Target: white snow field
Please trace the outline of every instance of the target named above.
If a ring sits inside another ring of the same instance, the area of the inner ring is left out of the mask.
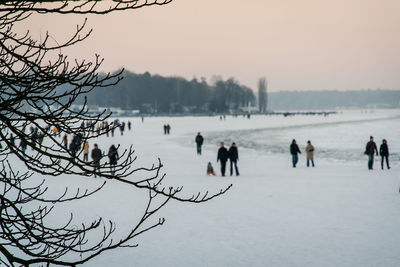
[[[107,252],[87,263],[86,266],[250,266],[346,266],[353,267],[400,266],[400,163],[400,110],[380,110],[372,112],[348,111],[326,117],[320,116],[252,116],[251,119],[227,116],[225,121],[215,117],[145,117],[143,124],[140,118],[121,118],[122,121],[132,120],[134,130],[125,132],[122,137],[118,129],[114,138],[101,137],[97,142],[102,150],[107,150],[111,144],[121,144],[124,148],[133,143],[138,157],[137,166],[147,166],[157,162],[158,156],[164,164],[163,172],[167,174],[165,184],[184,187],[183,197],[207,190],[213,193],[233,183],[232,188],[223,196],[202,204],[191,204],[171,201],[157,216],[167,218],[164,225],[142,235],[136,241],[140,246],[136,248],[123,248]],[[114,219],[121,234],[137,221],[145,192],[109,181],[105,189],[96,196],[76,205],[58,209],[56,221],[65,221],[74,208],[77,217],[90,219],[102,215],[107,220]],[[228,176],[222,178],[216,160],[219,141],[224,141],[228,148],[232,141],[237,143],[240,159],[238,163],[240,176]],[[380,168],[380,157],[375,158],[374,171],[367,170],[367,159],[363,152],[370,135],[374,135],[378,148],[383,138],[388,140],[391,166],[390,170]],[[305,164],[305,153],[301,153],[298,168],[292,168],[288,146],[294,137],[303,151],[307,140],[311,140],[315,148],[315,168],[307,168]],[[62,192],[66,184],[71,190],[75,187],[90,188],[102,183],[102,179],[71,177],[51,177],[46,181],[48,185]],[[205,140],[202,156],[197,155],[194,140],[196,133],[200,131]],[[210,160],[219,176],[214,177],[206,176],[206,165]],[[172,127],[170,135],[164,135],[162,125],[168,122]]]

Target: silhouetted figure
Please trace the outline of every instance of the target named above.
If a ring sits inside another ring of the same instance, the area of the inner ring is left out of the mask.
[[[41,132],[38,134],[38,138],[37,139],[40,147],[41,147],[44,139],[45,133]]]
[[[109,137],[109,130],[110,126],[108,122],[109,121],[105,121],[105,128],[106,136]]]
[[[114,137],[115,126],[114,122],[111,122],[111,126],[110,124],[111,128],[111,136]]]
[[[99,172],[100,170],[100,161],[102,157],[102,153],[100,149],[99,149],[97,144],[94,144],[94,148],[93,148],[91,153],[91,157],[93,161],[93,164],[95,175],[96,178],[96,172]]]
[[[23,153],[24,156],[25,154],[25,152],[27,148],[27,145],[25,141],[21,139],[20,143],[20,147]]]
[[[373,139],[373,136],[370,136],[370,141],[366,144],[366,148],[364,153],[367,155],[368,155],[368,169],[371,170],[373,169],[374,157],[375,151],[377,156],[378,156],[378,152],[376,144]]]
[[[239,175],[239,173],[237,165],[237,161],[239,160],[238,151],[237,147],[235,143],[232,143],[232,145],[229,150],[230,168],[230,174],[232,177],[233,171],[233,164],[235,168],[235,172],[238,177]]]
[[[171,127],[168,123],[166,126],[167,133],[169,136],[171,128]]]
[[[217,158],[217,162],[220,161],[221,167],[221,172],[222,176],[225,176],[226,164],[227,161],[229,157],[229,153],[227,149],[224,146],[224,142],[221,142],[220,145],[220,149],[219,147]]]
[[[380,147],[379,151],[381,158],[381,168],[384,169],[384,159],[386,159],[387,170],[388,169],[390,169],[389,162],[389,151],[388,147],[387,142],[384,138]]]
[[[308,140],[307,143],[306,147],[305,147],[307,163],[307,167],[309,167],[309,163],[311,160],[312,167],[316,166],[314,164],[314,159],[313,161],[314,155],[314,146],[312,145],[310,140]]]
[[[127,126],[128,126],[128,130],[131,131],[131,121],[128,121]]]
[[[125,122],[122,122],[119,127],[120,128],[121,136],[123,136],[123,133],[125,129]]]
[[[115,165],[117,165],[117,161],[119,157],[117,149],[114,145],[111,145],[108,152],[109,162],[111,166],[111,174],[114,175],[115,173]]]
[[[207,166],[207,170],[206,173],[209,177],[211,175],[215,176],[216,175],[212,165],[211,162],[208,162]]]
[[[69,150],[73,157],[75,157],[76,153],[76,152],[78,149],[76,140],[75,136],[77,135],[75,135],[69,146]]]
[[[34,129],[31,125],[31,134],[32,150],[33,150],[38,138],[38,128],[35,127]]]
[[[195,140],[197,147],[197,154],[201,155],[202,150],[202,146],[204,139],[200,133],[199,131],[195,139]]]
[[[65,149],[68,149],[68,138],[67,134],[64,134],[62,141],[63,144]]]
[[[296,145],[296,141],[297,140],[293,139],[291,144],[290,147],[290,152],[292,156],[292,163],[294,168],[295,168],[298,161],[298,153],[302,154],[301,153],[301,152],[297,144]]]
[[[15,146],[15,138],[13,134],[11,134],[10,138],[10,142],[12,146]]]
[[[165,123],[163,127],[164,133],[165,136],[167,133],[167,126]]]

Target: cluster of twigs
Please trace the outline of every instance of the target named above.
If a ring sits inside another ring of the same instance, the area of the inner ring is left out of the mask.
[[[146,1],[27,1],[0,1],[0,160],[1,164],[0,179],[0,262],[8,266],[41,264],[71,266],[84,263],[105,251],[120,247],[133,247],[132,240],[139,235],[162,224],[165,219],[160,219],[149,226],[144,223],[170,200],[198,203],[205,202],[225,193],[230,187],[213,194],[200,193],[187,198],[178,196],[183,187],[174,187],[164,188],[161,184],[166,175],[161,175],[162,161],[148,168],[143,167],[133,168],[136,158],[132,145],[124,150],[114,171],[108,164],[101,165],[99,171],[94,172],[92,163],[80,159],[80,150],[76,156],[62,142],[56,133],[79,134],[82,142],[96,138],[105,133],[93,131],[93,126],[108,119],[110,115],[104,112],[95,115],[87,113],[86,100],[79,110],[74,110],[73,105],[79,97],[98,87],[111,86],[119,82],[121,72],[100,76],[97,72],[103,60],[96,54],[93,61],[71,61],[61,53],[62,49],[75,45],[89,37],[91,31],[85,31],[86,20],[80,25],[68,40],[60,44],[52,45],[49,33],[40,41],[33,39],[28,31],[21,35],[13,31],[16,24],[27,19],[33,13],[86,14],[106,14],[114,11],[139,8],[147,6],[168,4],[171,0],[155,1],[150,2]],[[101,217],[90,223],[76,227],[73,213],[68,221],[58,227],[46,226],[46,219],[51,216],[54,205],[65,202],[78,201],[99,192],[109,180],[126,184],[138,189],[148,191],[147,204],[139,221],[134,223],[124,238],[115,240],[111,237],[116,228],[112,221],[105,223]],[[49,189],[42,183],[32,185],[28,182],[35,173],[47,176],[76,175],[90,177],[96,175],[106,179],[99,179],[99,185],[95,190],[71,193],[67,188],[62,195],[54,199],[47,197],[46,193]],[[138,171],[145,171],[150,177],[139,180],[129,178]],[[88,234],[94,231],[99,231],[97,242],[89,242]],[[40,133],[45,142],[40,142],[33,136],[35,131]],[[18,171],[17,160],[25,165],[26,171]],[[53,132],[49,127],[57,127],[57,133]]]

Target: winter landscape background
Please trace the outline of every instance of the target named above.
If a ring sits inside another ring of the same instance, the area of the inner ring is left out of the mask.
[[[399,170],[400,132],[400,110],[384,110],[364,111],[343,111],[329,116],[277,116],[255,115],[250,118],[227,116],[225,121],[217,117],[145,117],[143,123],[139,117],[123,118],[119,120],[133,122],[133,130],[121,136],[118,129],[114,138],[101,137],[96,141],[105,153],[111,144],[120,144],[123,149],[133,144],[138,157],[136,167],[152,165],[159,157],[164,165],[163,172],[167,174],[164,186],[184,186],[183,195],[190,195],[205,191],[216,192],[232,183],[234,185],[226,194],[205,204],[193,205],[171,201],[158,215],[167,218],[164,225],[140,236],[137,240],[139,248],[114,250],[103,254],[89,262],[86,266],[398,266],[400,261],[399,232],[400,218]],[[69,219],[69,211],[74,211],[76,221],[89,221],[102,215],[105,220],[111,219],[117,221],[116,239],[124,230],[124,225],[134,224],[141,214],[144,205],[142,192],[130,187],[108,181],[106,187],[96,195],[76,204],[64,204],[57,207],[52,223],[61,223]],[[221,177],[216,158],[219,141],[225,141],[226,147],[235,141],[239,149],[239,168],[241,176]],[[373,172],[367,169],[367,159],[363,152],[370,135],[374,136],[378,146],[383,138],[387,138],[390,151],[391,170],[381,170],[376,156]],[[63,192],[66,185],[72,192],[77,188],[93,188],[103,183],[103,179],[69,176],[45,178],[52,194]],[[291,167],[289,144],[294,137],[303,151],[307,140],[311,140],[315,147],[315,168],[306,168],[304,152],[301,156],[297,169]],[[196,155],[194,139],[197,132],[201,132],[205,139],[202,156]],[[215,177],[205,176],[206,164],[210,161],[219,175]],[[162,126],[168,122],[171,126],[171,135],[164,135]],[[43,179],[36,173],[31,182]]]

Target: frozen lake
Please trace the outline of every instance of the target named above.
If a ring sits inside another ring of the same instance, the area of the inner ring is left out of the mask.
[[[138,118],[129,118],[133,123],[133,130],[121,136],[118,130],[114,138],[103,137],[97,141],[101,149],[106,150],[111,144],[134,145],[138,158],[138,166],[154,163],[159,156],[165,166],[163,170],[167,175],[165,184],[184,185],[184,196],[207,190],[214,192],[232,183],[234,187],[218,199],[199,205],[193,205],[171,201],[158,215],[166,218],[166,224],[138,238],[139,248],[113,250],[89,262],[87,266],[279,266],[400,266],[400,196],[399,192],[400,110],[372,112],[348,111],[327,117],[319,116],[255,116],[248,118],[227,116],[225,121],[216,117],[163,117],[145,118],[144,123]],[[135,223],[137,215],[131,205],[139,203],[142,194],[135,189],[111,183],[97,197],[75,207],[78,215],[85,217],[103,214],[106,219],[115,219],[119,228]],[[219,175],[219,166],[216,162],[219,141],[225,141],[226,145],[237,142],[240,159],[238,163],[241,176],[209,177],[205,175],[207,161],[211,161]],[[381,170],[377,157],[373,171],[368,171],[366,157],[363,153],[370,135],[374,135],[378,148],[383,138],[387,138],[391,155],[391,170]],[[301,156],[297,169],[291,167],[289,145],[294,137],[303,151],[307,140],[311,140],[315,148],[315,168],[306,168],[304,152]],[[83,177],[67,177],[47,180],[50,186],[59,187],[72,182],[76,185],[90,186],[101,181]],[[201,132],[205,140],[202,156],[196,155],[194,139],[197,132]],[[172,128],[170,135],[164,136],[162,126],[168,122]]]

